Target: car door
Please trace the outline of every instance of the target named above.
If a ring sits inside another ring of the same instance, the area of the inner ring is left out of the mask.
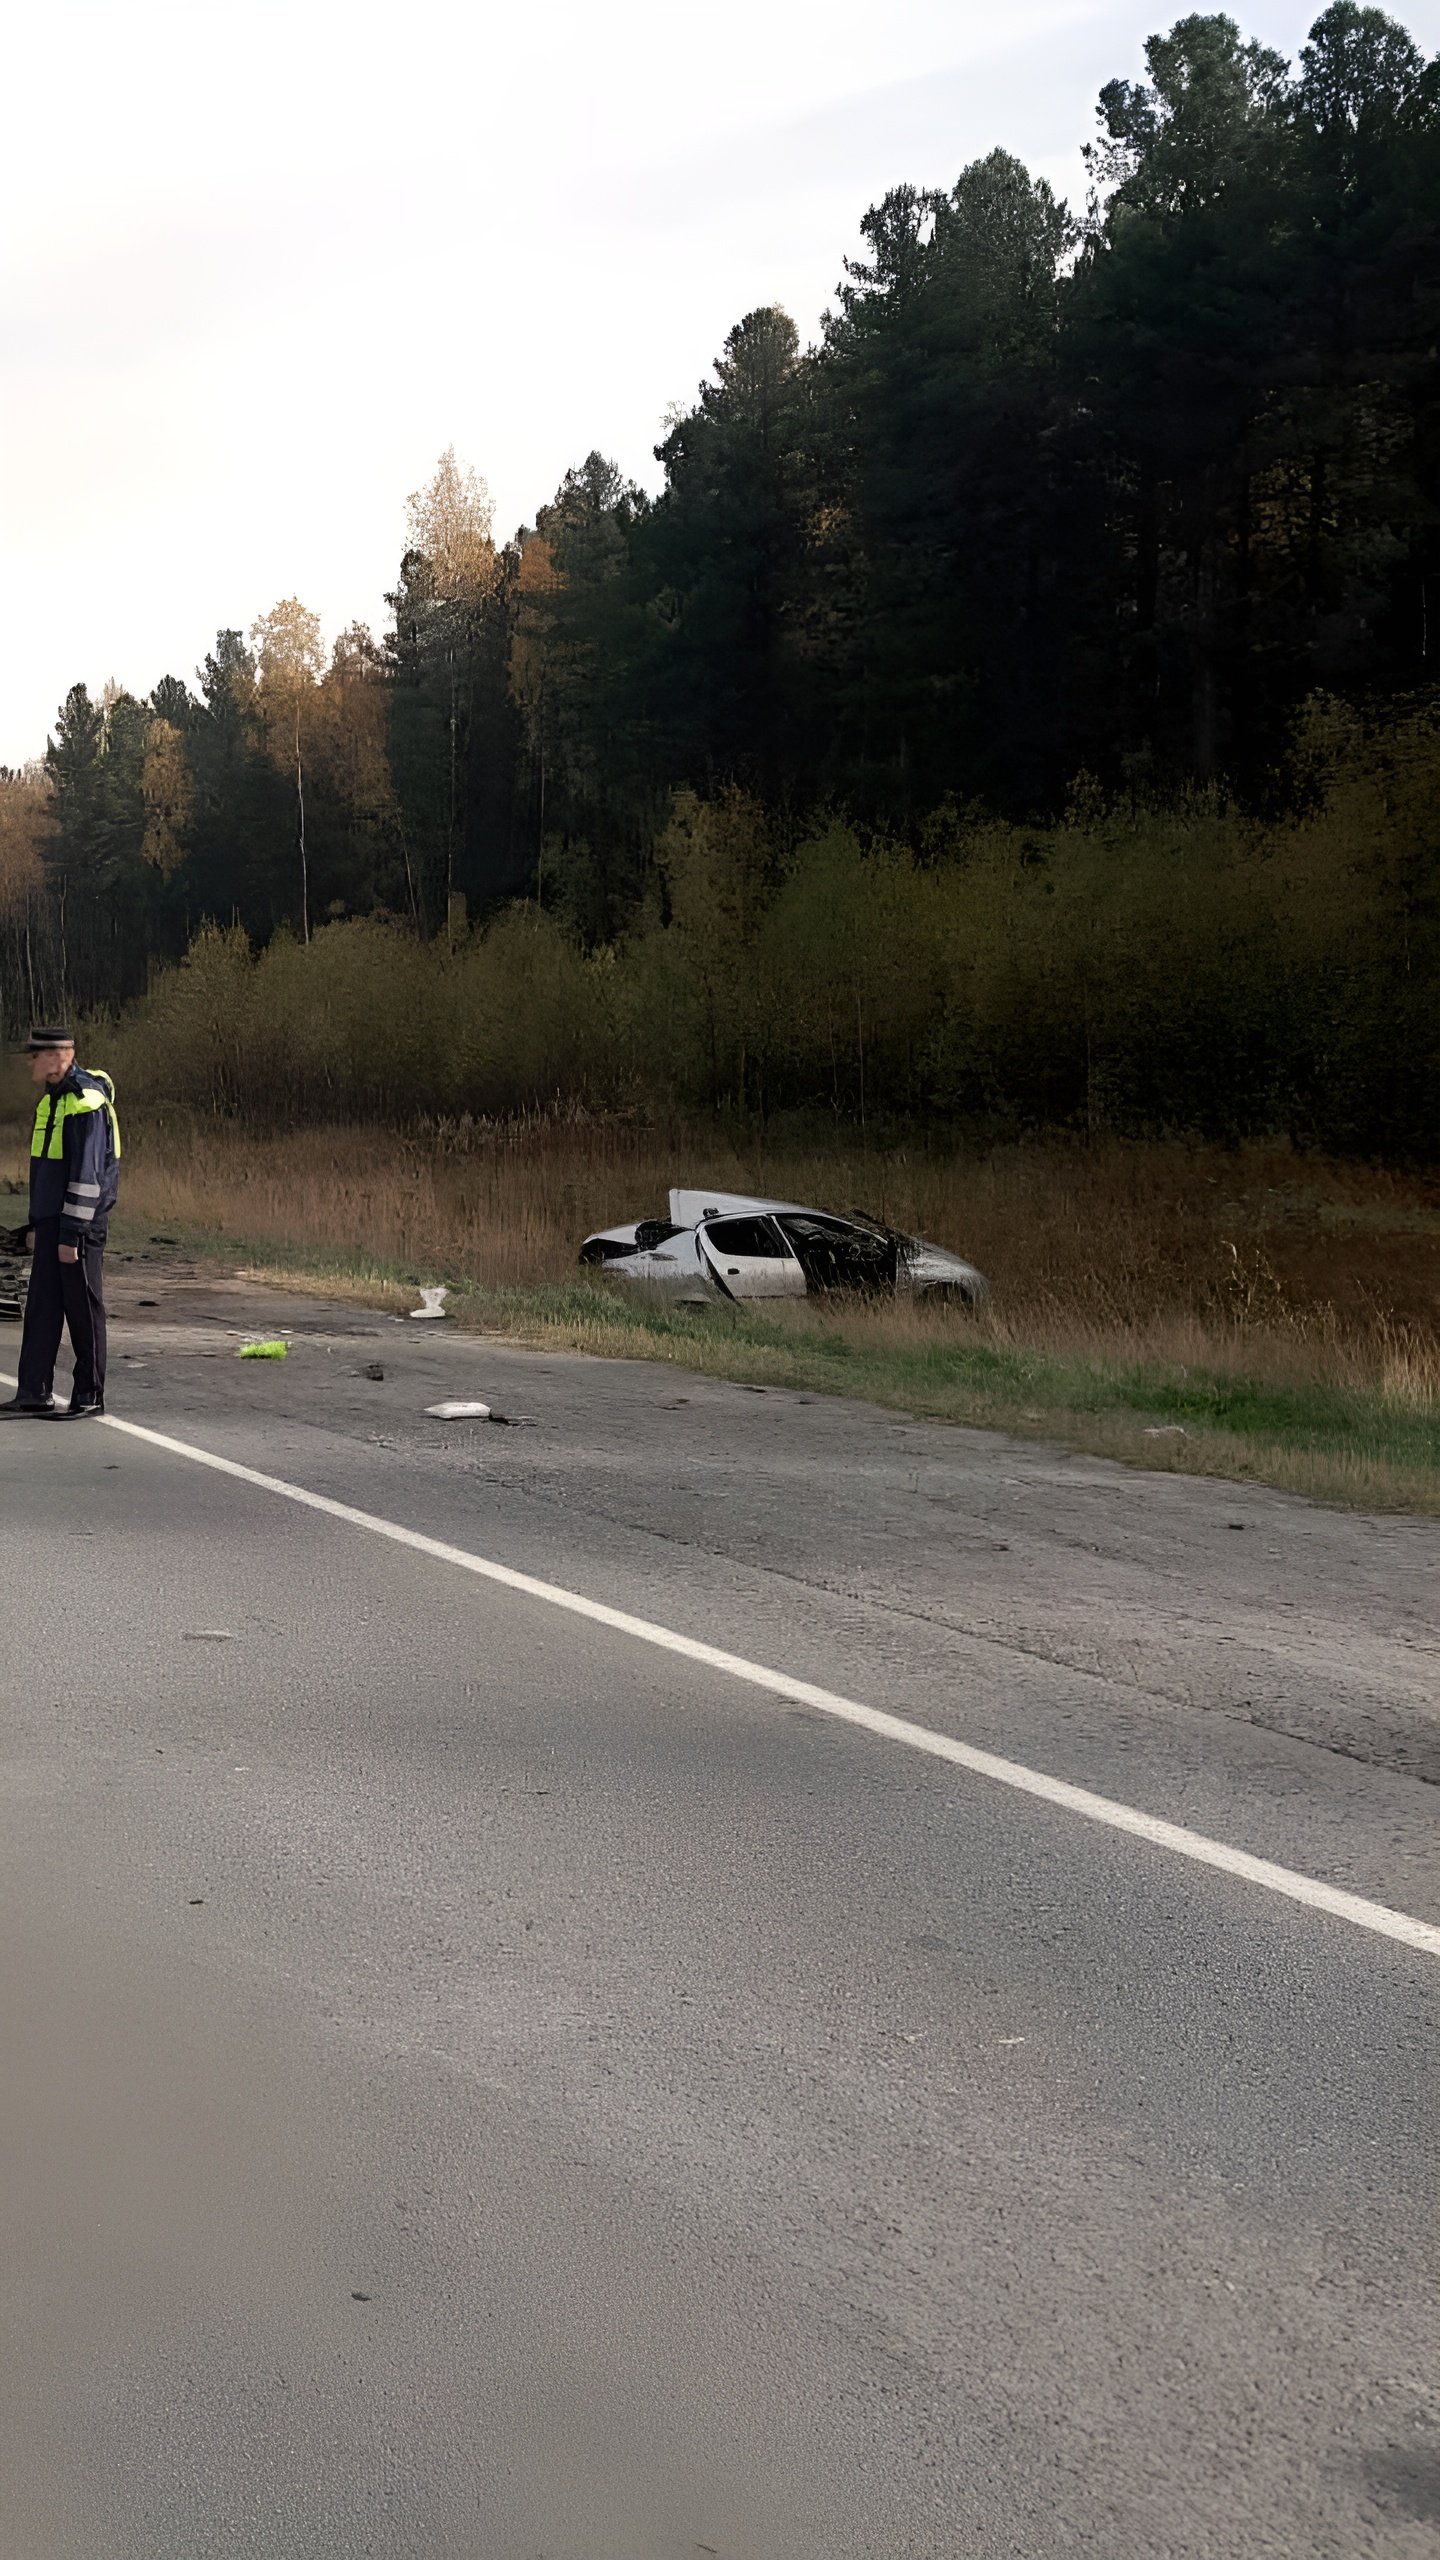
[[[719,1218],[701,1223],[696,1233],[702,1259],[722,1293],[738,1301],[798,1297],[806,1295],[805,1277],[799,1261],[771,1218],[751,1215]]]
[[[781,1213],[778,1220],[782,1235],[797,1255],[809,1290],[817,1294],[832,1290],[867,1292],[895,1289],[899,1257],[897,1239],[878,1228],[828,1214],[798,1211]]]

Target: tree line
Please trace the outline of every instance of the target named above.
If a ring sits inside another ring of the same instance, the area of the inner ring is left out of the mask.
[[[770,809],[740,789],[677,793],[653,852],[658,889],[616,943],[590,946],[536,902],[512,902],[483,928],[422,940],[405,920],[373,914],[329,921],[307,945],[288,933],[259,946],[240,928],[207,927],[120,1022],[94,1026],[103,1057],[134,1098],[276,1128],[301,1120],[461,1120],[572,1106],[683,1126],[717,1113],[748,1126],[939,1132],[976,1139],[1068,1128],[1086,1136],[1192,1133],[1220,1139],[1287,1133],[1298,1145],[1431,1162],[1440,1103],[1440,906],[1435,898],[1434,813],[1440,802],[1440,699],[1371,721],[1336,701],[1311,706],[1295,738],[1297,811],[1261,819],[1206,791],[1166,809],[1124,809],[1085,789],[1051,828],[972,816],[942,854],[832,817],[788,839]]]
[[[1440,71],[1382,11],[1334,0],[1292,66],[1221,15],[1187,17],[1146,45],[1146,76],[1104,88],[1080,213],[998,149],[939,192],[900,185],[870,210],[813,347],[772,307],[746,314],[657,451],[664,484],[651,498],[593,452],[512,540],[497,540],[483,484],[449,453],[415,499],[383,635],[352,628],[325,654],[316,617],[290,598],[246,632],[222,629],[194,685],[167,676],[147,699],[70,690],[39,771],[0,780],[0,972],[6,1004],[126,1002],[208,922],[307,941],[336,919],[381,914],[431,942],[522,897],[549,911],[588,953],[670,922],[676,793],[756,804],[779,864],[834,823],[923,867],[960,860],[980,821],[1052,831],[1081,794],[1134,814],[1215,795],[1260,822],[1303,813],[1307,766],[1295,746],[1314,696],[1347,702],[1368,721],[1433,685],[1440,639]]]

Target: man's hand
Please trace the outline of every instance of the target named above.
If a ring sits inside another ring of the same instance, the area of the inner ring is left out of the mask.
[[[76,1246],[61,1243],[58,1248],[59,1259],[61,1263],[74,1264],[78,1261],[78,1250]]]

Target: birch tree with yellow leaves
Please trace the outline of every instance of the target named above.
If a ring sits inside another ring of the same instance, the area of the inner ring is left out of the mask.
[[[502,625],[506,565],[494,542],[492,501],[481,475],[459,463],[452,446],[441,456],[431,481],[407,501],[407,543],[398,588],[389,599],[395,614],[392,654],[396,682],[392,726],[392,752],[396,784],[422,864],[421,921],[427,931],[442,923],[453,936],[458,924],[457,873],[470,819],[481,693],[498,653],[500,695],[504,694]]]
[[[0,768],[0,1008],[7,1020],[25,1013],[33,1018],[47,1005],[50,979],[50,916],[44,893],[44,852],[54,833],[53,797],[47,775],[41,768],[29,767],[14,772]]]
[[[296,835],[300,877],[302,941],[310,942],[311,926],[305,802],[305,752],[315,715],[318,688],[324,664],[319,617],[294,598],[283,599],[253,624],[250,636],[255,649],[257,682],[256,704],[265,746],[277,767],[293,775]]]

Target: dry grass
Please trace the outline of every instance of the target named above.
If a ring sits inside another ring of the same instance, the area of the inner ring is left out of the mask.
[[[379,1265],[435,1269],[500,1290],[568,1280],[580,1240],[594,1227],[661,1210],[673,1179],[871,1210],[970,1255],[991,1277],[999,1337],[1075,1352],[1124,1350],[1182,1361],[1259,1353],[1292,1376],[1348,1374],[1377,1384],[1388,1370],[1404,1393],[1429,1380],[1440,1329],[1440,1184],[1258,1146],[1232,1151],[1175,1145],[1013,1146],[977,1156],[738,1145],[710,1133],[669,1138],[621,1121],[569,1113],[494,1123],[447,1123],[405,1134],[374,1126],[257,1138],[217,1124],[167,1123],[136,1132],[126,1163],[126,1205],[157,1223],[322,1253],[361,1253]]]
[[[263,1139],[217,1123],[151,1122],[126,1152],[126,1221],[373,1295],[401,1277],[469,1283],[468,1320],[601,1352],[647,1353],[718,1373],[865,1394],[918,1411],[1032,1431],[1147,1464],[1259,1478],[1336,1500],[1440,1509],[1440,1187],[1423,1179],[1258,1146],[1232,1151],[1178,1145],[1014,1146],[975,1156],[734,1142],[712,1131],[672,1135],[572,1111],[497,1123],[442,1123],[416,1131],[319,1128]],[[576,1275],[576,1246],[590,1228],[659,1209],[673,1179],[870,1209],[965,1252],[991,1277],[994,1305],[977,1323],[905,1306],[778,1310],[759,1319],[656,1314]]]

